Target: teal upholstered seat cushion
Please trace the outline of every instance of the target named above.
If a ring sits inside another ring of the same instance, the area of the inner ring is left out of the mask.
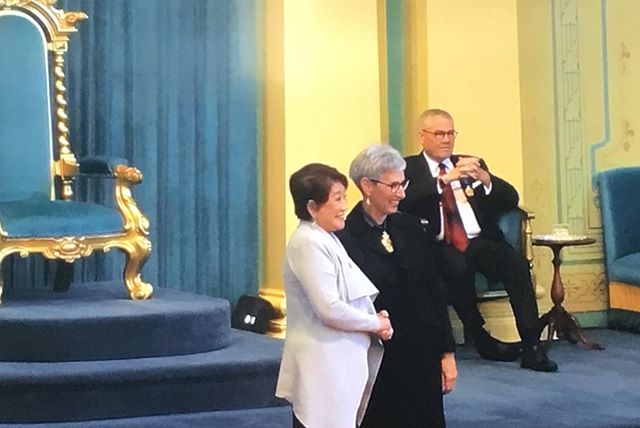
[[[608,272],[609,280],[621,282],[640,287],[640,252],[621,257],[614,261],[610,262]]]
[[[23,201],[0,202],[0,223],[4,231],[8,234],[7,238],[54,237],[73,236],[91,236],[123,232],[123,219],[119,212],[115,209],[91,203],[68,201],[29,200]]]

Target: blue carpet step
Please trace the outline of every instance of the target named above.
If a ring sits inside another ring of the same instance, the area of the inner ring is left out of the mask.
[[[103,426],[203,426],[273,428],[290,423],[290,411],[284,402],[275,398],[274,394],[283,345],[282,341],[255,334],[231,329],[228,301],[173,290],[157,289],[151,301],[131,301],[120,282],[75,285],[68,293],[54,293],[50,290],[8,290],[0,310],[0,426],[24,426],[50,424],[96,427]]]
[[[103,282],[73,285],[67,293],[55,293],[49,289],[6,290],[0,310],[0,361],[37,361],[44,362],[119,359],[189,354],[213,351],[230,345],[230,311],[228,301],[173,290],[156,288],[152,299],[141,301],[130,301],[122,282]]]
[[[0,423],[23,423],[66,422],[139,417],[188,413],[268,408],[285,405],[274,394],[282,350],[282,341],[251,333],[232,330],[230,346],[220,350],[190,355],[120,360],[45,363],[31,362],[0,362]]]
[[[38,424],[0,424],[0,428],[52,428],[290,428],[292,424],[292,413],[289,406],[278,406],[265,408],[179,414],[144,417],[74,422]]]

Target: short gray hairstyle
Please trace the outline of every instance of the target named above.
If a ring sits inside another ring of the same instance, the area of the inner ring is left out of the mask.
[[[355,157],[350,166],[349,173],[350,177],[359,188],[360,181],[364,178],[379,179],[386,172],[392,170],[399,170],[403,171],[406,167],[406,162],[400,153],[394,148],[388,145],[380,144],[369,146],[363,150]]]
[[[426,119],[437,116],[443,117],[453,121],[452,115],[447,111],[437,108],[431,108],[433,109],[428,109],[423,112],[420,116],[418,120],[418,127],[417,125],[418,130],[422,129],[426,120]]]

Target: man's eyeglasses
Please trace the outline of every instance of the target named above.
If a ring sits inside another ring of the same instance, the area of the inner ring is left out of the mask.
[[[429,131],[425,129],[421,131],[434,135],[437,139],[444,140],[446,136],[447,137],[451,139],[455,139],[457,137],[458,133],[458,132],[454,130],[448,131]]]
[[[392,192],[397,192],[401,189],[406,190],[410,182],[410,179],[406,179],[401,182],[387,183],[384,182],[376,179],[368,178],[371,182],[373,182],[377,184],[381,184],[386,186],[389,187]]]

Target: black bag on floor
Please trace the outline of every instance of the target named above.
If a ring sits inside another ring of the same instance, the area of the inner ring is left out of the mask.
[[[270,321],[276,317],[276,311],[269,301],[260,297],[253,295],[243,295],[238,299],[231,318],[231,324],[232,328],[264,334],[268,331]]]

